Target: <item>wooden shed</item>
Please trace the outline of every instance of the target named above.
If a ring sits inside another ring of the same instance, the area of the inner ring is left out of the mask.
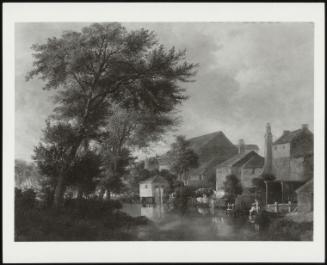
[[[168,181],[164,178],[160,176],[156,176],[145,180],[139,183],[139,190],[140,198],[142,203],[154,203],[158,204],[163,202],[166,196],[169,185]]]

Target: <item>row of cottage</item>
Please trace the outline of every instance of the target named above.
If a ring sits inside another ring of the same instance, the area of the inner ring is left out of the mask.
[[[258,154],[259,149],[257,145],[251,144],[245,144],[244,140],[239,140],[238,145],[233,145],[224,134],[223,132],[217,132],[189,139],[190,144],[193,150],[198,154],[199,160],[199,167],[190,171],[187,179],[183,180],[185,185],[191,185],[201,187],[209,187],[215,186],[216,196],[221,198],[224,194],[224,183],[226,176],[232,174],[238,177],[244,190],[250,189],[253,184],[252,180],[264,174],[275,175],[274,183],[280,185],[280,195],[277,200],[284,201],[296,200],[294,196],[296,190],[301,191],[305,191],[312,200],[313,180],[313,134],[305,123],[300,129],[293,131],[285,131],[277,140],[273,140],[270,124],[267,124],[265,135],[264,158]],[[146,160],[145,167],[149,169],[157,168],[160,170],[169,169],[169,159],[166,154],[152,161]]]

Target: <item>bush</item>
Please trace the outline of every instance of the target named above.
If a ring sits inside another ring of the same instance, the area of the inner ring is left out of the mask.
[[[235,208],[239,210],[248,210],[250,209],[252,205],[255,200],[255,196],[252,194],[240,194],[242,195],[238,195],[235,200]]]
[[[277,219],[272,222],[268,228],[265,235],[266,235],[267,240],[271,240],[292,241],[297,241],[302,240],[302,235],[304,235],[311,234],[311,239],[309,235],[306,240],[312,240],[313,223],[312,222],[308,222],[300,223],[285,219],[286,218],[280,218],[282,219]]]
[[[62,210],[70,212],[75,215],[82,218],[89,218],[93,219],[100,218],[107,215],[111,215],[113,211],[118,210],[122,208],[122,204],[118,201],[114,200],[99,200],[95,198],[93,199],[68,199],[64,201],[64,209]]]
[[[24,207],[30,208],[34,207],[36,199],[36,192],[32,189],[28,189],[23,191],[19,189],[15,188],[15,204],[16,208],[26,208]]]
[[[126,230],[133,226],[140,225],[144,225],[148,223],[148,219],[144,217],[140,217],[134,218],[118,210],[121,206],[120,202],[116,201],[80,200],[66,200],[64,207],[60,209],[31,207],[29,208],[17,207],[15,218],[15,241],[80,241],[103,240],[111,240],[127,238],[131,235],[126,234]]]
[[[200,188],[196,190],[195,191],[195,196],[198,197],[203,197],[203,195],[206,195],[208,197],[212,195],[214,191],[213,190],[212,188]]]

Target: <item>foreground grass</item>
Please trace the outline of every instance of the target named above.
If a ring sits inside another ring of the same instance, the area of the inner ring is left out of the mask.
[[[15,241],[94,241],[137,240],[137,236],[132,230],[139,226],[149,224],[149,221],[143,217],[132,217],[120,211],[119,203],[107,202],[84,201],[80,202],[75,202],[65,206],[59,210],[55,210],[51,208],[22,205],[16,202],[15,217]]]

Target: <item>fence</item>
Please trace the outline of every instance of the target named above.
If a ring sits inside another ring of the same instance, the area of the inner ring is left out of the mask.
[[[282,213],[286,213],[290,212],[294,209],[296,205],[294,203],[292,204],[291,202],[287,203],[279,203],[275,202],[274,204],[268,204],[265,206],[265,210],[269,212]]]

